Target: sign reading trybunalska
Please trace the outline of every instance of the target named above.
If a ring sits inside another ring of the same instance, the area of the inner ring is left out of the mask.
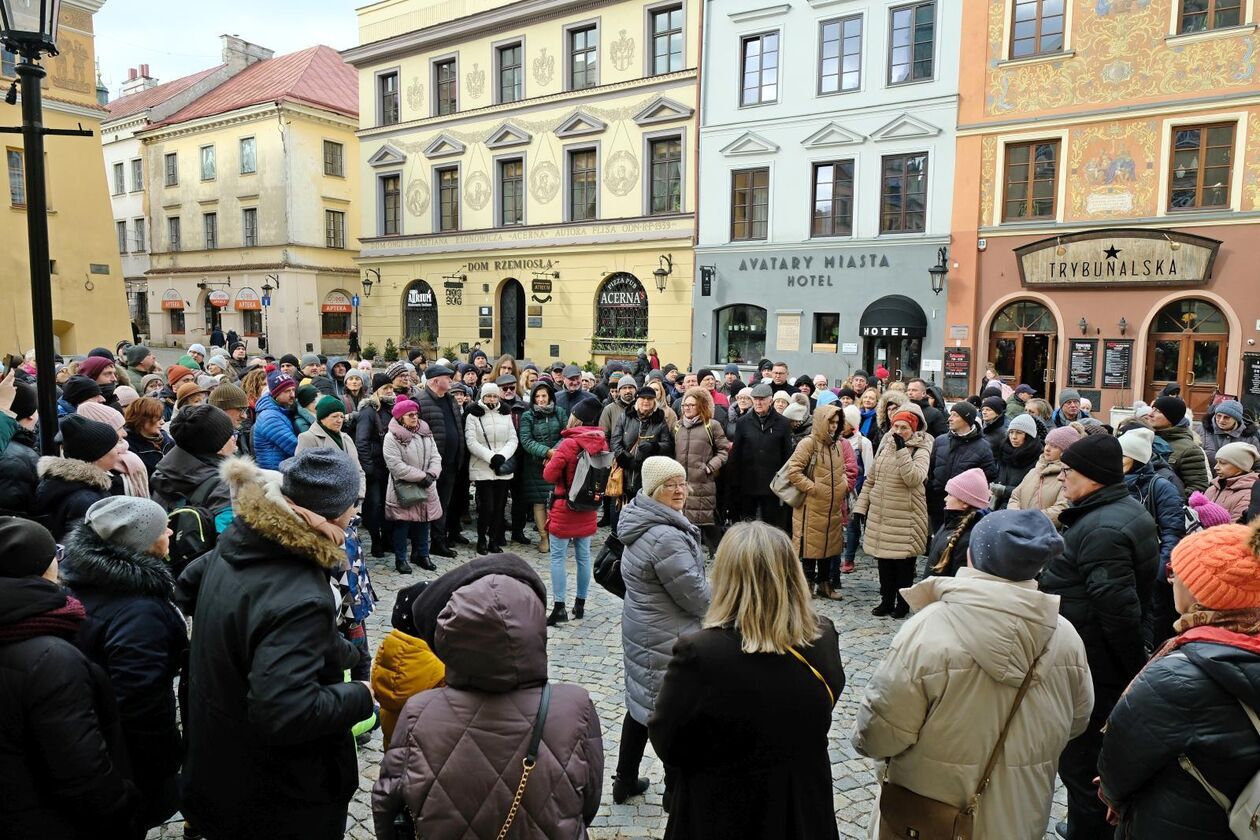
[[[1023,285],[1027,287],[1050,287],[1071,288],[1132,285],[1187,286],[1207,284],[1221,241],[1176,231],[1136,229],[1100,229],[1044,239],[1015,249]]]

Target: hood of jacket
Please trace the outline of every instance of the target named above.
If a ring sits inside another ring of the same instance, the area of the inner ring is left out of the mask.
[[[0,578],[0,626],[9,626],[18,624],[30,618],[62,608],[67,604],[67,596],[58,585],[41,577],[28,576],[19,578]]]
[[[108,472],[91,463],[69,458],[54,456],[42,456],[38,461],[37,471],[40,479],[53,479],[72,484],[84,484],[104,492],[110,491],[112,479]]]
[[[546,615],[543,602],[532,588],[514,576],[491,573],[455,590],[437,619],[434,652],[446,667],[446,684],[453,688],[500,693],[543,683],[547,680]]]
[[[904,591],[905,600],[917,612],[931,608],[937,610],[936,616],[944,615],[956,638],[986,674],[999,683],[1016,687],[1020,685],[1034,660],[1046,646],[1058,626],[1060,597],[1040,592],[1034,581],[1013,582],[966,567],[958,569],[956,577],[932,576]]]
[[[540,389],[548,392],[550,399],[549,405],[555,410],[559,410],[555,405],[555,391],[554,384],[548,381],[540,380],[533,385],[529,392],[528,401],[528,408],[533,409],[536,407],[536,395]]]
[[[345,548],[318,534],[290,508],[281,491],[281,474],[261,469],[250,459],[243,457],[227,458],[220,469],[220,475],[231,489],[235,519],[263,538],[280,546],[288,552],[308,559],[328,571],[340,569],[346,562]],[[240,566],[267,560],[275,553],[264,549],[260,551],[225,551],[221,554],[228,563]],[[229,535],[226,531],[221,540]]]
[[[72,590],[90,589],[122,595],[152,596],[169,600],[174,592],[174,580],[166,563],[163,559],[103,540],[90,526],[82,525],[72,530],[65,541],[65,558],[59,569],[59,579]]]
[[[617,526],[617,536],[625,546],[629,546],[641,538],[652,528],[659,525],[670,526],[689,533],[697,539],[700,531],[682,513],[655,500],[641,491],[622,509]]]
[[[163,498],[173,500],[190,495],[201,484],[218,472],[224,458],[218,455],[196,456],[176,445],[167,452],[158,463],[150,482],[151,491]]]
[[[812,424],[811,435],[819,446],[829,446],[837,442],[828,431],[829,423],[832,417],[840,413],[840,408],[834,402],[817,407],[812,417]],[[838,428],[843,430],[843,417]]]
[[[595,427],[579,426],[565,429],[561,433],[561,438],[573,440],[584,450],[593,456],[606,450],[607,444],[602,429]]]
[[[885,391],[879,398],[876,408],[876,422],[882,427],[889,425],[889,413],[896,413],[892,406],[898,406],[913,405],[906,394],[898,391]],[[917,411],[921,420],[923,420],[922,410]]]
[[[418,428],[414,431],[408,429],[397,420],[391,417],[388,427],[389,432],[404,446],[410,443],[413,438],[417,436],[424,437],[432,437],[432,433],[428,424],[422,419],[420,419]]]
[[[1257,666],[1257,654],[1252,650],[1226,644],[1191,642],[1195,656],[1195,662],[1211,679],[1222,687],[1224,691],[1254,709],[1260,706],[1260,670]]]

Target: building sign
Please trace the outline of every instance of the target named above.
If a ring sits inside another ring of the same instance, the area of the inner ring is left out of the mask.
[[[549,295],[553,292],[552,279],[533,279],[531,285],[531,292],[535,295]]]
[[[1104,340],[1102,387],[1107,388],[1129,388],[1131,383],[1132,354],[1133,340]]]
[[[599,294],[598,305],[602,307],[632,308],[646,306],[647,302],[644,287],[633,277],[626,274],[620,274],[615,276],[603,286]]]
[[[208,296],[209,303],[215,308],[225,308],[231,303],[231,297],[226,291],[220,290],[216,290],[211,292]]]
[[[914,326],[862,326],[859,333],[863,337],[926,337],[926,328]]]
[[[551,269],[555,263],[551,260],[540,258],[510,258],[508,259],[475,259],[468,262],[465,270],[469,272],[478,271],[493,271],[497,272],[506,271],[535,270],[542,271]]]
[[[1139,285],[1181,286],[1204,285],[1210,277],[1221,241],[1175,231],[1132,229],[1103,229],[1044,239],[1016,249],[1022,282],[1025,287],[1080,287]]]
[[[186,306],[182,295],[178,290],[172,289],[168,289],[163,293],[161,307],[164,310],[183,310]]]
[[[251,288],[243,288],[237,292],[235,299],[235,309],[239,311],[254,310],[260,310],[262,306],[262,302],[260,297],[256,291]]]
[[[1243,363],[1240,398],[1247,416],[1253,419],[1260,416],[1260,353],[1243,353]]]
[[[352,303],[348,294],[339,290],[328,293],[321,306],[321,313],[351,313],[353,309]]]
[[[785,274],[785,283],[789,288],[802,287],[834,287],[835,274],[844,275],[864,270],[881,269],[891,269],[891,264],[887,253],[871,252],[866,253],[847,252],[831,255],[807,255],[752,257],[743,258],[735,270],[739,273],[756,275],[759,279],[768,274],[781,272]]]
[[[428,308],[434,306],[434,293],[430,290],[413,287],[408,290],[406,298],[406,305],[410,308]]]
[[[798,352],[800,348],[800,331],[802,314],[798,311],[776,313],[776,340],[775,349],[779,352]]]
[[[1070,347],[1069,385],[1074,388],[1090,388],[1094,386],[1096,370],[1097,346],[1097,340],[1072,340]]]
[[[961,399],[966,397],[969,392],[971,349],[967,347],[945,348],[943,362],[944,396],[949,399]]]

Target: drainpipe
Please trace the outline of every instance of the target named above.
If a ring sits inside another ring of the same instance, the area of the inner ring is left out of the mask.
[[[693,285],[696,271],[694,249],[698,243],[700,218],[698,198],[700,176],[700,131],[704,110],[704,57],[708,33],[704,29],[705,11],[709,0],[698,0],[699,12],[697,25],[702,36],[699,40],[697,63],[697,115],[694,136],[693,171],[691,194],[694,218],[693,223]]]

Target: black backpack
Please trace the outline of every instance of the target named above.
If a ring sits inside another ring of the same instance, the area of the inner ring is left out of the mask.
[[[209,497],[221,479],[217,474],[202,482],[184,503],[175,507],[168,515],[168,526],[173,532],[170,540],[168,557],[173,576],[177,579],[189,564],[215,547],[217,539],[214,514],[206,507]]]
[[[577,460],[573,482],[568,490],[566,501],[569,509],[576,512],[588,512],[597,511],[602,507],[606,485],[614,462],[614,455],[607,451],[593,456],[583,448]]]

